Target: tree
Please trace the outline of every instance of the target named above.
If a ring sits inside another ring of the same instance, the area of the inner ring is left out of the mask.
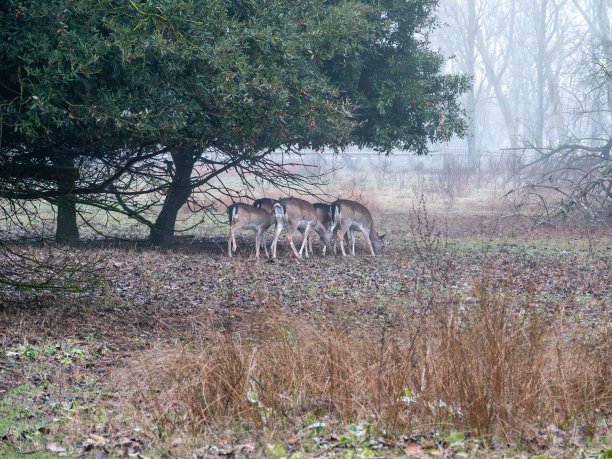
[[[50,2],[23,2],[7,1],[2,4],[1,27],[2,41],[0,47],[2,80],[0,86],[0,162],[3,172],[0,178],[0,199],[28,201],[43,199],[57,207],[57,240],[69,242],[77,240],[76,206],[81,198],[91,203],[93,196],[103,191],[134,164],[158,148],[154,143],[143,141],[151,131],[146,122],[151,116],[144,110],[137,115],[129,114],[136,107],[134,94],[139,95],[145,91],[136,73],[128,67],[118,47],[110,45],[107,39],[111,31],[108,26],[107,5],[91,2],[54,1]]]
[[[570,220],[579,225],[609,224],[612,214],[612,131],[610,127],[612,120],[612,107],[611,100],[606,98],[607,90],[612,84],[612,46],[609,42],[601,48],[603,53],[593,56],[594,62],[589,67],[595,69],[590,79],[592,86],[584,89],[587,97],[597,93],[600,98],[597,104],[600,108],[597,114],[588,109],[578,113],[575,133],[556,146],[541,147],[537,145],[527,145],[537,153],[536,158],[525,167],[522,185],[516,192],[522,197],[518,209],[534,220],[534,224],[551,223]],[[606,122],[599,126],[596,136],[588,132],[592,119]],[[593,106],[585,95],[583,103],[585,107]],[[585,119],[590,122],[579,123]]]
[[[137,3],[60,0],[49,2],[20,2],[10,0],[2,5],[2,118],[2,161],[12,172],[0,179],[1,199],[45,199],[58,207],[58,239],[71,240],[77,238],[75,220],[80,205],[96,206],[110,212],[123,212],[150,226],[153,242],[164,243],[172,237],[178,211],[196,188],[205,193],[235,194],[221,175],[232,169],[248,184],[248,176],[299,186],[303,179],[269,157],[274,150],[341,149],[352,143],[388,152],[399,146],[425,154],[428,142],[444,140],[465,130],[463,113],[455,98],[468,87],[466,78],[440,75],[441,56],[428,50],[427,33],[432,24],[433,0],[372,2],[274,1],[263,3],[254,0],[198,2],[194,0]],[[144,215],[143,211],[162,204],[155,220]],[[40,175],[42,170],[61,173]]]
[[[195,57],[190,68],[207,76],[208,81],[217,81],[220,90],[207,100],[202,100],[201,88],[185,83],[184,75],[155,71],[151,76],[152,85],[158,79],[170,81],[172,86],[180,87],[185,100],[193,101],[194,111],[201,104],[215,107],[163,140],[166,145],[181,144],[180,148],[171,147],[172,153],[168,161],[171,181],[161,184],[167,177],[152,176],[157,185],[148,188],[167,189],[160,212],[154,222],[143,218],[137,201],[121,201],[122,208],[150,227],[152,240],[160,244],[171,240],[178,212],[195,188],[205,195],[222,190],[224,194],[241,195],[219,179],[226,170],[236,171],[243,180],[242,185],[249,186],[248,177],[298,187],[313,178],[296,175],[283,165],[269,160],[269,154],[276,150],[298,152],[303,148],[318,150],[328,147],[340,150],[350,144],[373,147],[387,153],[398,147],[425,153],[429,142],[447,139],[465,130],[463,112],[455,98],[468,86],[465,77],[440,75],[442,57],[427,48],[426,33],[431,25],[433,1],[405,2],[393,1],[376,8],[364,3],[324,3],[313,1],[299,4],[277,2],[267,8],[241,1],[239,10],[228,8],[223,31],[237,31],[230,46],[222,48],[223,57],[232,57],[217,66],[204,65],[216,52],[216,48],[209,49],[204,56],[182,56],[179,43],[174,44],[175,36],[190,37],[189,41],[201,43],[202,29],[184,21],[182,13],[167,7],[161,17],[159,11],[139,7],[139,30],[146,34],[147,27],[161,32],[166,47],[177,50],[179,60]],[[215,74],[217,68],[226,68],[225,73]],[[198,11],[191,11],[188,17],[197,17]]]

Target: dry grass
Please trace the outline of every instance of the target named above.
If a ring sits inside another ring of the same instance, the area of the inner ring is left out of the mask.
[[[211,431],[248,425],[253,429],[287,430],[288,426],[303,426],[306,415],[328,418],[343,424],[367,420],[389,434],[428,432],[451,427],[512,441],[530,440],[537,429],[553,424],[565,429],[578,425],[588,434],[598,416],[610,409],[612,397],[612,341],[609,327],[584,330],[576,323],[566,323],[561,317],[545,318],[531,307],[529,295],[524,299],[502,292],[491,292],[485,282],[475,288],[476,305],[466,313],[461,302],[450,297],[435,306],[422,308],[416,316],[405,308],[387,310],[377,323],[361,324],[349,318],[351,310],[338,311],[320,320],[291,315],[273,304],[238,319],[239,327],[228,324],[223,332],[210,331],[198,346],[169,347],[146,355],[130,368],[130,380],[139,380],[138,399],[166,430]]]
[[[449,212],[440,194],[431,190],[433,171],[421,170],[415,177],[401,171],[388,176],[390,187],[374,190],[378,182],[360,174],[344,177],[330,193],[329,200],[341,195],[364,202],[374,213],[377,231],[390,233],[384,257],[363,257],[365,249],[358,235],[358,257],[318,257],[296,263],[286,248],[275,264],[252,259],[252,234],[245,233],[238,258],[229,260],[222,255],[226,227],[210,222],[198,231],[205,239],[185,242],[171,251],[90,246],[76,252],[74,256],[105,260],[104,288],[65,302],[63,295],[27,302],[22,306],[5,303],[0,319],[4,347],[14,351],[19,343],[42,345],[68,341],[87,349],[91,359],[69,366],[52,357],[29,361],[0,354],[0,365],[11,372],[0,381],[0,393],[22,382],[38,381],[30,398],[40,420],[59,419],[34,449],[39,453],[49,439],[66,441],[70,452],[78,455],[105,439],[105,450],[124,454],[126,436],[155,454],[171,457],[206,457],[231,444],[236,452],[282,457],[295,450],[304,457],[345,451],[349,457],[368,453],[341,439],[350,424],[366,425],[367,437],[358,447],[385,437],[383,454],[394,455],[436,442],[436,453],[448,452],[453,429],[472,434],[464,452],[482,456],[489,447],[495,457],[514,454],[512,449],[563,458],[596,442],[603,452],[609,445],[612,408],[612,328],[610,320],[610,238],[598,232],[587,238],[576,232],[525,234],[517,219],[495,220],[503,206],[492,198],[505,184],[487,185],[486,177],[471,177],[469,193],[457,192],[456,208]],[[446,179],[456,182],[468,172],[446,167]],[[84,409],[72,415],[74,397]],[[434,199],[427,207],[419,189]],[[40,395],[64,402],[50,405]],[[268,445],[286,445],[272,454]],[[22,441],[19,432],[11,434],[16,444]],[[268,196],[278,197],[278,190],[266,190]],[[94,357],[100,347],[108,353]],[[307,428],[324,422],[326,428]],[[549,433],[563,435],[562,443]],[[481,181],[487,188],[474,188]]]

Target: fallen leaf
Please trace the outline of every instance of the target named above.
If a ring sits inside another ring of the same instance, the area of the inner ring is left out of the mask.
[[[421,448],[425,449],[432,448],[436,446],[435,442],[432,440],[427,440],[420,444],[420,445]]]
[[[48,443],[46,446],[47,450],[48,450],[53,453],[57,454],[59,453],[66,452],[66,449],[55,443]]]
[[[96,434],[90,434],[89,436],[89,440],[95,442],[93,443],[97,446],[100,446],[105,444],[107,443],[107,439],[103,437]]]
[[[407,456],[420,456],[424,454],[424,452],[422,448],[418,444],[414,443],[404,446],[404,452],[405,452]]]

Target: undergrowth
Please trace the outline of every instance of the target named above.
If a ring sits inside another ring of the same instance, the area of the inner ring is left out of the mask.
[[[382,435],[428,434],[435,430],[451,428],[513,443],[530,442],[538,430],[553,423],[563,429],[579,426],[582,436],[593,432],[599,415],[609,410],[612,397],[612,341],[609,326],[585,329],[558,316],[547,317],[531,306],[529,297],[520,299],[506,292],[491,290],[485,281],[475,286],[476,305],[468,310],[452,297],[413,320],[401,306],[389,311],[376,327],[345,320],[350,311],[337,310],[332,318],[308,320],[300,316],[290,316],[272,303],[239,319],[240,325],[221,331],[210,331],[201,344],[166,348],[146,355],[130,368],[130,377],[141,382],[136,393],[140,402],[166,430],[183,430],[195,433],[240,427],[247,423],[250,429],[272,431],[303,424],[305,416],[325,417],[342,424],[370,421]]]

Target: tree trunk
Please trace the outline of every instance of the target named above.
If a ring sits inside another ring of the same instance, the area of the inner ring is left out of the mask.
[[[536,33],[537,45],[536,68],[536,96],[537,106],[535,136],[534,142],[538,147],[542,147],[544,143],[545,98],[545,74],[546,60],[548,59],[547,52],[547,0],[540,0],[538,12],[536,18]]]
[[[172,181],[160,212],[153,226],[150,231],[150,239],[153,244],[158,245],[169,245],[173,240],[177,216],[180,209],[187,201],[192,191],[190,178],[196,159],[193,148],[182,148],[172,152],[172,156],[174,167],[174,172],[172,176]]]
[[[509,100],[504,91],[502,80],[503,74],[497,74],[495,65],[489,53],[481,30],[477,27],[476,31],[477,35],[477,45],[484,64],[486,74],[488,79],[492,85],[498,103],[503,116],[507,131],[512,147],[518,147],[515,125],[515,122]]]
[[[57,209],[56,232],[55,238],[56,242],[67,244],[79,242],[79,232],[76,220],[77,213],[76,210],[76,199],[73,193],[75,186],[75,179],[68,179],[66,180],[58,181],[58,189],[60,196],[57,200]],[[64,164],[57,165],[63,168],[74,168],[73,161],[69,161]],[[77,174],[69,174],[74,177]]]
[[[475,74],[475,58],[476,36],[476,29],[477,25],[475,9],[475,0],[468,0],[467,4],[468,12],[467,38],[466,49],[466,59],[467,73],[473,77]],[[467,112],[472,122],[472,126],[470,131],[467,136],[467,145],[468,163],[471,168],[475,168],[478,164],[478,160],[476,148],[476,110],[475,103],[474,84],[467,93]]]

